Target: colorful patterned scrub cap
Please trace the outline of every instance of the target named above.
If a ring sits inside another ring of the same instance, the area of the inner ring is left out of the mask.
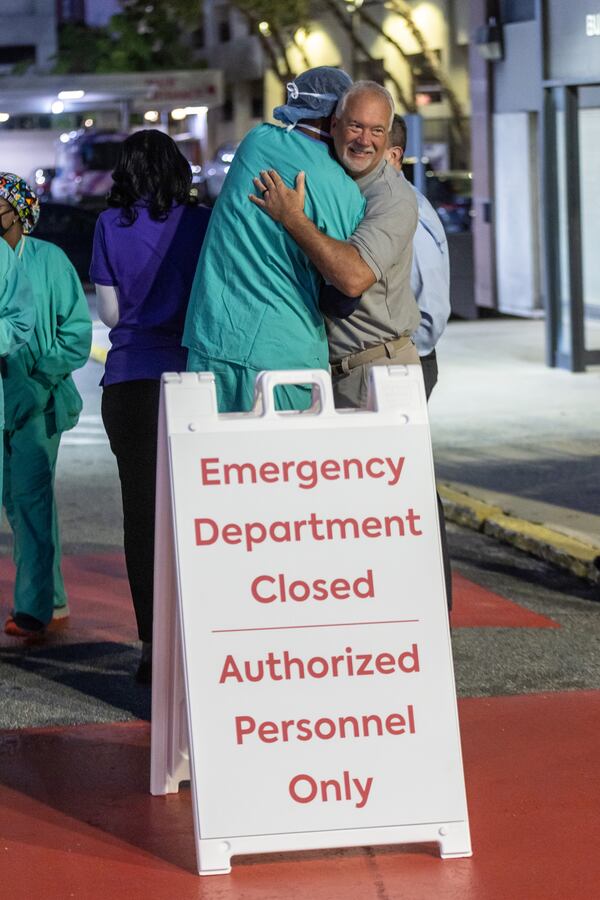
[[[18,214],[24,234],[29,234],[35,227],[39,218],[40,210],[39,199],[26,182],[17,175],[7,172],[0,172],[0,196],[8,202]]]

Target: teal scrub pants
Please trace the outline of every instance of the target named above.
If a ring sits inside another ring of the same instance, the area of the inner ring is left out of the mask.
[[[210,358],[190,349],[188,355],[187,370],[196,372],[205,371],[211,372],[215,375],[218,409],[220,413],[249,411],[253,408],[255,381],[260,370]],[[305,410],[311,406],[312,389],[310,385],[283,385],[275,388],[276,409],[281,410]]]
[[[52,619],[54,607],[66,607],[67,599],[60,567],[61,552],[54,492],[55,468],[61,434],[53,432],[54,416],[41,414],[30,418],[23,427],[11,432],[4,431],[3,502],[14,539],[13,556],[16,568],[14,595],[14,611],[28,614],[46,625]]]

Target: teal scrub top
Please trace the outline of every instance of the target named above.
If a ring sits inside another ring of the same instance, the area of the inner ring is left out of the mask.
[[[331,156],[327,144],[278,126],[263,124],[250,131],[238,148],[211,217],[197,268],[186,319],[183,345],[211,358],[259,369],[328,368],[328,351],[323,318],[318,305],[321,277],[306,255],[280,224],[249,201],[248,195],[254,192],[253,179],[264,169],[275,168],[288,186],[293,186],[299,170],[306,173],[305,213],[324,234],[340,240],[348,239],[364,215],[365,203],[357,186]]]
[[[30,282],[18,264],[13,249],[0,237],[0,356],[5,357],[14,352],[31,337],[35,317]],[[3,393],[0,388],[0,428],[4,423]]]
[[[27,275],[32,287],[35,322],[34,332],[28,344],[6,360],[4,381],[6,428],[12,430],[21,427],[33,415],[53,411],[56,431],[60,432],[75,426],[82,406],[81,399],[70,375],[72,371],[84,365],[88,358],[91,345],[92,327],[87,301],[76,271],[62,250],[53,244],[27,236],[22,238],[15,250],[15,256]]]

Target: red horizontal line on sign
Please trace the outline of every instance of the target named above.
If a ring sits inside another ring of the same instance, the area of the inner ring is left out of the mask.
[[[364,622],[336,623],[306,625],[290,626],[280,626],[228,629],[213,629],[211,633],[225,633],[282,630],[305,629],[312,628],[343,627],[365,625],[394,624],[411,623],[416,623],[420,621],[419,619],[409,619],[407,620],[391,620]]]

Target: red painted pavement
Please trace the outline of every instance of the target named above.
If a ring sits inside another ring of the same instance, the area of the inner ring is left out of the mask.
[[[72,897],[84,900],[189,900],[322,900],[553,900],[590,900],[599,896],[598,812],[600,800],[600,691],[469,699],[459,702],[474,855],[471,859],[440,861],[435,847],[355,849],[234,858],[232,875],[204,878],[196,876],[189,789],[168,797],[152,798],[147,792],[149,761],[149,727],[141,723],[0,732],[0,895],[7,900],[65,900]]]
[[[46,642],[59,643],[102,641],[134,642],[137,636],[123,556],[119,553],[107,554],[67,556],[63,558],[63,570],[71,611],[68,629],[46,636]],[[453,627],[513,627],[558,628],[558,624],[551,619],[533,612],[455,573],[453,577],[454,596]],[[11,608],[10,601],[15,568],[7,557],[0,560],[0,594],[3,599],[3,622]],[[0,633],[0,646],[15,646],[15,640]]]
[[[487,589],[469,580],[455,572],[453,576],[453,600],[452,627],[462,627],[559,628],[559,624],[547,617],[534,612]]]
[[[46,642],[59,643],[100,642],[106,641],[132,642],[138,639],[123,555],[119,553],[64,556],[62,566],[71,612],[68,629],[50,634],[46,638]],[[0,594],[3,600],[3,622],[11,607],[12,588],[14,581],[14,567],[10,559],[3,557],[0,561]],[[1,635],[0,646],[15,646],[15,640]]]

